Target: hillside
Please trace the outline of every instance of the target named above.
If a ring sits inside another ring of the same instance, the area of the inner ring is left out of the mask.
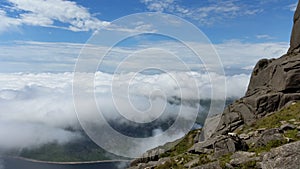
[[[198,166],[198,168],[263,168],[263,166],[272,165],[276,165],[276,157],[280,157],[284,151],[280,149],[290,150],[289,154],[295,154],[299,149],[295,148],[295,146],[300,148],[300,102],[292,102],[281,110],[259,119],[250,126],[246,125],[233,133],[229,133],[228,137],[224,136],[220,136],[223,142],[219,140],[211,141],[211,143],[205,145],[202,143],[194,144],[194,139],[201,130],[194,130],[189,133],[175,146],[169,150],[161,154],[157,154],[157,157],[153,158],[152,161],[147,161],[146,157],[144,163],[140,163],[136,161],[131,164],[140,166],[132,168],[144,168],[148,167],[159,168],[172,168],[176,169],[185,168],[192,168]],[[282,159],[277,165],[284,166],[290,163],[289,159]],[[215,146],[219,149],[217,153],[209,148],[211,146]],[[228,150],[233,152],[225,152],[223,147],[217,147],[220,146],[227,146]],[[292,161],[294,166],[299,164]],[[225,144],[220,144],[220,143],[228,142]]]

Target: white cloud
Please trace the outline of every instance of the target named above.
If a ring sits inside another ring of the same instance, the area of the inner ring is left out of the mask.
[[[5,11],[0,9],[0,21],[1,19],[0,26],[0,33],[8,29],[13,29],[20,25],[21,25],[21,21],[18,19],[7,17],[7,15]]]
[[[298,2],[294,3],[290,5],[289,4],[287,8],[291,11],[294,12],[295,12],[297,7]]]
[[[29,148],[36,148],[44,144],[52,142],[56,142],[60,144],[66,143],[72,140],[81,138],[80,134],[64,130],[64,129],[49,127],[42,124],[26,123],[21,123],[3,120],[1,118],[0,123],[0,134],[1,138],[0,145],[0,152],[14,149]]]
[[[4,31],[12,26],[28,25],[50,27],[55,27],[69,30],[74,31],[83,31],[96,30],[107,26],[111,23],[104,21],[102,21],[94,17],[89,13],[88,9],[84,7],[77,4],[76,2],[64,0],[33,0],[29,1],[17,0],[7,0],[12,5],[8,8],[16,13],[21,13],[17,16],[13,17],[7,15],[4,11],[0,12],[0,17],[2,22],[0,25],[0,31]],[[54,22],[61,22],[60,26]]]
[[[146,4],[148,9],[152,11],[155,11],[162,12],[166,9],[170,7],[174,1],[175,0],[141,0],[141,2]]]
[[[212,2],[208,1],[207,5],[199,7],[188,7],[181,5],[179,1],[173,0],[141,0],[141,2],[145,4],[148,10],[152,11],[161,12],[165,12],[174,14],[178,15],[182,17],[188,18],[199,21],[202,24],[212,24],[225,18],[231,18],[239,16],[248,15],[253,15],[262,12],[262,9],[254,8],[244,4],[238,3],[232,0],[220,1],[214,1]]]
[[[261,35],[257,35],[256,38],[258,39],[262,39],[271,40],[276,38],[266,34],[259,34]]]
[[[278,42],[256,43],[243,43],[239,41],[230,41],[220,44],[216,44],[215,46],[219,54],[223,64],[226,67],[237,67],[241,68],[254,66],[257,62],[259,60],[263,58],[267,58],[269,59],[273,58],[277,58],[281,56],[286,53],[289,46],[289,42]]]

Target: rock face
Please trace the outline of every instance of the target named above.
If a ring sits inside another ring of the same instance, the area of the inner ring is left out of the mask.
[[[298,6],[294,16],[294,26],[292,32],[290,44],[290,48],[288,52],[289,53],[294,53],[295,51],[295,53],[299,52],[300,44],[300,9],[299,5],[300,5],[298,2]]]
[[[291,101],[300,100],[300,53],[294,53],[285,55],[278,59],[273,59],[269,60],[265,59],[260,60],[256,65],[253,71],[248,89],[245,96],[226,108],[221,118],[220,122],[214,135],[225,134],[229,132],[232,132],[239,127],[244,124],[248,125],[252,123],[257,119],[267,115],[268,114],[277,111],[283,107]]]
[[[226,135],[221,135],[219,136],[218,136],[210,138],[204,142],[201,142],[194,144],[194,146],[190,148],[189,152],[197,154],[205,154],[209,153],[214,152],[214,157],[216,158],[220,157],[229,153],[232,153],[241,150],[245,150],[248,148],[246,143],[242,141],[239,137],[235,136],[229,136],[231,135],[224,136]]]
[[[262,156],[262,160],[261,165],[262,169],[296,169],[300,167],[300,151],[299,153],[300,147],[300,143],[298,140],[298,142],[287,144],[273,149],[269,152]]]

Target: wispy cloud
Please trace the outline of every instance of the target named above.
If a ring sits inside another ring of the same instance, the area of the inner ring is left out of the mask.
[[[162,12],[173,7],[170,7],[173,5],[174,1],[175,0],[141,0],[141,2],[147,5],[147,9],[151,10],[152,11]]]
[[[28,25],[48,27],[55,27],[68,30],[75,31],[84,31],[95,30],[109,25],[111,23],[104,21],[102,21],[94,17],[89,13],[88,9],[84,7],[77,4],[76,2],[64,0],[33,0],[29,1],[17,0],[6,0],[10,4],[5,6],[0,11],[0,16],[1,22],[0,27],[0,31],[4,31],[12,26]],[[9,16],[8,12],[14,14]]]
[[[75,63],[80,51],[84,44],[72,43],[60,43],[38,42],[19,41],[12,45],[10,44],[7,45],[3,44],[0,47],[0,72],[69,72],[74,70]],[[128,72],[137,70],[143,67],[154,66],[152,65],[170,70],[177,70],[181,67],[178,61],[168,52],[172,53],[179,58],[193,70],[203,70],[203,68],[197,57],[183,46],[171,41],[172,42],[156,42],[155,44],[151,44],[151,50],[142,50],[145,44],[133,48],[117,46],[113,48],[103,61],[100,67],[102,71],[109,71],[114,70],[123,59],[128,58],[122,62],[122,68]],[[228,41],[218,44],[214,44],[225,68],[229,67],[242,68],[254,65],[260,58],[271,58],[278,57],[285,53],[288,46],[288,42],[247,43],[245,43],[238,41]],[[203,55],[202,57],[209,58],[210,54],[205,52],[207,48],[211,44],[201,44],[193,42],[186,42],[195,49],[199,49]],[[104,46],[97,46],[99,51],[104,51],[108,48]],[[86,48],[92,48],[96,46],[86,46]],[[265,35],[259,38],[266,38]]]
[[[200,7],[188,7],[181,5],[178,1],[174,0],[141,0],[141,2],[145,4],[148,10],[152,11],[172,13],[183,17],[188,18],[199,21],[200,23],[205,25],[214,23],[221,20],[225,18],[233,18],[238,16],[249,15],[253,15],[262,12],[262,9],[258,8],[251,7],[251,6],[240,3],[237,1],[230,0],[222,1],[216,1],[204,3],[202,4],[207,4]]]
[[[266,34],[259,34],[261,35],[256,35],[256,38],[258,39],[262,39],[271,40],[276,38]]]
[[[291,4],[287,6],[287,7],[290,11],[295,12],[297,7],[298,2]]]

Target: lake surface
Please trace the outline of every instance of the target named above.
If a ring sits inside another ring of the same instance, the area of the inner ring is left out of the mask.
[[[9,158],[5,157],[6,158],[1,158],[0,163],[0,169],[122,169],[127,167],[128,165],[128,163],[122,162],[103,162],[88,164],[50,164],[44,163],[34,162],[18,159],[13,158]]]

